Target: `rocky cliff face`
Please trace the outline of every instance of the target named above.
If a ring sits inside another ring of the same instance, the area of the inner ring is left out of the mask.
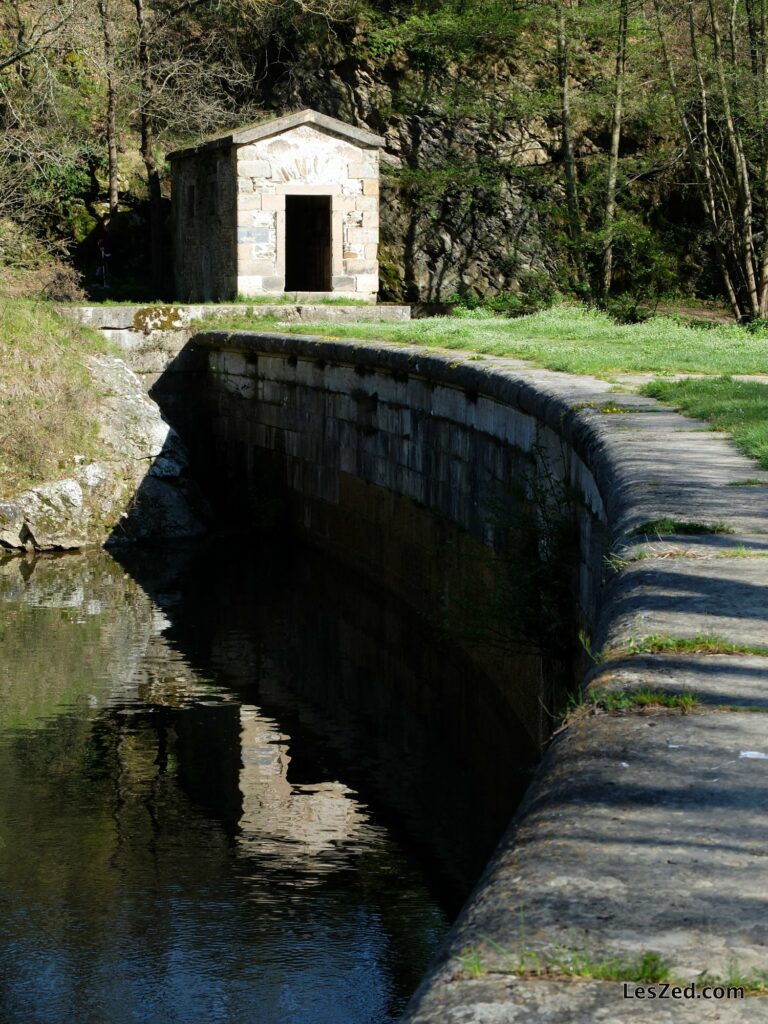
[[[539,119],[501,121],[494,129],[470,116],[450,115],[426,104],[400,112],[398,96],[410,79],[415,90],[419,79],[402,68],[393,79],[371,74],[363,65],[348,59],[320,71],[297,64],[287,82],[277,83],[270,100],[280,110],[309,106],[386,136],[386,153],[382,165],[381,230],[380,252],[382,297],[389,300],[433,303],[444,302],[454,293],[487,296],[519,289],[531,275],[553,275],[557,258],[546,242],[540,209],[546,205],[546,184],[541,180],[533,187],[520,172],[528,166],[549,164],[559,145],[556,135]],[[485,100],[492,105],[494,77],[500,97],[511,73],[507,66],[488,70],[488,80],[476,82],[476,89],[486,91]]]
[[[190,477],[188,452],[175,431],[163,420],[157,406],[146,395],[140,379],[121,360],[113,356],[93,356],[87,363],[102,396],[99,419],[100,458],[90,461],[77,455],[69,472],[60,479],[37,485],[14,495],[0,497],[0,548],[36,550],[73,549],[91,545],[116,544],[141,540],[158,541],[195,536],[205,532],[208,513],[207,503]]]

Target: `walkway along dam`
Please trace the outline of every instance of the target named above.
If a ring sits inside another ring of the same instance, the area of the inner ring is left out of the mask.
[[[478,653],[478,685],[492,687],[515,710],[521,763],[540,761],[519,810],[406,1013],[406,1023],[635,1021],[651,1012],[643,998],[627,998],[609,964],[640,965],[683,984],[707,978],[754,977],[768,969],[768,718],[768,703],[767,474],[760,474],[723,436],[635,394],[617,393],[606,382],[533,369],[514,360],[276,334],[211,332],[197,334],[159,367],[136,347],[126,353],[197,458],[221,517],[274,529],[288,522],[314,544],[378,579],[418,615],[426,615]],[[748,993],[743,1000],[654,1003],[654,1021],[768,1021],[768,1000]],[[632,696],[650,690],[661,704],[649,709]],[[581,686],[583,694],[562,723],[568,695]]]

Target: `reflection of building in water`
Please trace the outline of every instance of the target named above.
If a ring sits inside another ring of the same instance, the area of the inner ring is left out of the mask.
[[[263,717],[255,706],[243,705],[240,709],[242,766],[239,780],[242,802],[240,843],[250,852],[268,851],[273,856],[282,851],[291,858],[315,857],[343,844],[348,849],[351,841],[361,840],[368,826],[368,815],[351,790],[339,782],[324,782],[314,785],[292,785],[287,778],[290,761],[288,736],[280,732],[273,720]]]

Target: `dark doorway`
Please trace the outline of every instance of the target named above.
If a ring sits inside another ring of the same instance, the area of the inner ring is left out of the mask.
[[[286,270],[285,291],[331,291],[331,196],[286,196]]]

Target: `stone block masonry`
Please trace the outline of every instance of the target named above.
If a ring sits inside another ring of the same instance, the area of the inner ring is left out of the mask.
[[[378,292],[378,241],[379,149],[384,139],[369,132],[309,109],[216,137],[208,142],[169,154],[173,167],[173,208],[176,292],[181,301],[232,300],[238,294],[246,296],[276,295],[285,292],[326,293],[373,302]]]
[[[107,340],[118,347],[127,363],[145,381],[148,391],[163,376],[167,385],[178,358],[184,363],[184,348],[193,334],[201,329],[201,321],[208,321],[210,327],[218,317],[251,316],[275,316],[288,323],[316,322],[347,323],[353,321],[378,322],[394,322],[411,319],[410,306],[311,304],[297,302],[269,304],[220,304],[130,305],[58,306],[58,312],[69,319],[100,331]]]
[[[331,203],[331,291],[351,297],[374,299],[378,289],[378,153],[353,144],[348,140],[326,134],[308,124],[292,129],[288,134],[275,136],[240,147],[237,152],[238,192],[262,197],[257,211],[240,202],[238,209],[238,238],[248,235],[257,223],[265,228],[265,240],[238,251],[238,292],[245,295],[284,290],[286,269],[284,260],[286,195],[328,196]],[[362,227],[364,215],[368,217],[368,226]],[[262,269],[265,262],[269,264],[269,270]],[[353,205],[345,202],[354,196]]]
[[[532,1020],[553,1024],[638,1021],[768,1021],[768,1002],[748,992],[743,1000],[647,1001],[624,998],[621,979],[653,952],[673,978],[686,982],[707,975],[757,977],[768,970],[768,715],[768,577],[768,480],[723,437],[635,395],[617,395],[606,382],[536,370],[512,360],[436,354],[413,348],[284,336],[210,333],[193,338],[194,358],[207,364],[205,430],[215,443],[221,471],[240,472],[254,502],[283,492],[292,515],[315,542],[353,558],[416,603],[433,593],[431,553],[457,528],[464,544],[442,544],[443,557],[461,571],[484,543],[483,493],[493,478],[502,483],[543,456],[574,489],[580,551],[573,595],[599,661],[584,677],[584,690],[594,695],[553,737],[524,803],[405,1015],[406,1024],[508,1024]],[[675,706],[640,707],[631,700],[639,688],[675,697],[695,691],[699,704],[687,715]],[[663,519],[734,531],[658,537],[651,523]],[[707,652],[693,641],[704,633],[716,639],[727,655]],[[621,699],[618,712],[606,710],[609,692]],[[526,702],[512,686],[509,698]]]

